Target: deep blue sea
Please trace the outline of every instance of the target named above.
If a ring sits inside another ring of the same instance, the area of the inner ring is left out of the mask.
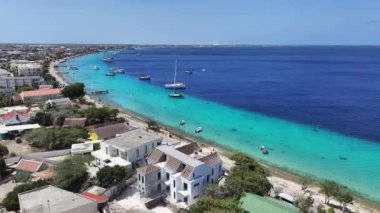
[[[71,80],[85,82],[88,90],[107,89],[110,93],[99,98],[178,129],[200,139],[206,139],[226,148],[245,152],[269,163],[300,173],[320,178],[332,179],[346,185],[372,199],[379,200],[380,181],[380,47],[308,46],[293,47],[208,48],[144,48],[87,55],[69,60],[66,64],[76,64],[80,71],[71,71],[63,76]],[[168,97],[169,91],[162,87],[173,79],[175,60],[178,60],[177,79],[186,83],[185,98],[181,100],[173,100]],[[111,67],[124,68],[126,73],[111,77],[104,76]],[[150,82],[139,81],[138,77],[143,74],[150,74],[152,78]],[[270,151],[269,155],[263,156],[259,149],[261,145],[266,145]],[[105,64],[102,59],[110,55],[114,56],[114,63]],[[198,126],[202,126],[204,130],[201,134],[195,134],[194,129]],[[182,118],[188,123],[184,126],[177,125]],[[100,70],[95,71],[90,68],[95,65],[99,66]],[[193,74],[184,73],[186,69],[191,69]]]

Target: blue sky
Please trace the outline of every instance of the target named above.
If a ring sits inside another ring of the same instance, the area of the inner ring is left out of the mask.
[[[194,0],[190,1],[170,0],[76,0],[0,0],[0,42],[47,43],[127,43],[150,44],[255,44],[284,45],[319,44],[380,45],[380,0],[374,0],[234,0]]]

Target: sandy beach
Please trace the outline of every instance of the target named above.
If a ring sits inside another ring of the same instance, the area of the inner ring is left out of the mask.
[[[302,190],[302,183],[305,178],[287,171],[282,170],[279,168],[274,168],[268,165],[264,165],[270,170],[271,176],[267,179],[269,179],[274,188],[281,188],[282,191],[296,198],[302,196],[306,196],[310,195],[314,200],[314,206],[324,205],[324,196],[319,193],[319,188],[317,182],[311,180],[307,185],[307,190]],[[183,142],[200,142],[177,131],[171,129],[165,126],[161,125],[161,131],[158,133],[167,141],[172,144]],[[348,209],[353,212],[380,212],[380,211],[374,209],[380,209],[380,205],[357,197],[354,203],[347,206]],[[127,119],[132,127],[133,126],[143,128],[147,128],[147,120],[140,116],[117,107],[120,111],[119,116]],[[228,157],[230,151],[212,145],[202,141],[201,144],[210,149],[214,149],[221,154],[225,168],[228,169],[233,166],[233,162]],[[55,61],[50,64],[50,74],[56,78],[59,82],[67,85],[69,82],[64,79],[59,72],[59,64],[67,59],[60,59],[62,60]],[[111,106],[100,101],[90,96],[86,95],[85,97],[87,101],[95,103],[96,106]],[[331,203],[335,205],[339,206],[339,202],[332,200]],[[337,213],[342,211],[335,209]]]

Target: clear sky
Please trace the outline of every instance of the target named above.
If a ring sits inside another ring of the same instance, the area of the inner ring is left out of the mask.
[[[0,0],[0,42],[47,43],[118,43],[153,44],[276,44],[280,45],[315,44],[359,44],[380,45],[380,0],[222,0],[193,0],[189,1],[173,0]]]

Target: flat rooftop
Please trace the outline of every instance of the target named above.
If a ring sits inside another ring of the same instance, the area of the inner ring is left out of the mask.
[[[106,143],[115,147],[119,149],[126,150],[132,149],[147,143],[158,140],[162,140],[162,137],[155,135],[144,130],[139,129],[135,129],[127,132],[123,133],[116,137],[109,140],[103,141]]]
[[[193,158],[192,157],[181,152],[172,147],[166,145],[162,145],[155,148],[157,149],[164,153],[168,156],[170,156],[180,161],[185,164],[190,166],[194,168],[203,164],[205,163]]]
[[[54,212],[66,212],[73,211],[74,209],[93,204],[96,210],[96,203],[93,201],[87,198],[77,194],[49,185],[33,190],[21,193],[18,195],[20,204],[20,208],[22,212],[35,213],[43,213]]]

